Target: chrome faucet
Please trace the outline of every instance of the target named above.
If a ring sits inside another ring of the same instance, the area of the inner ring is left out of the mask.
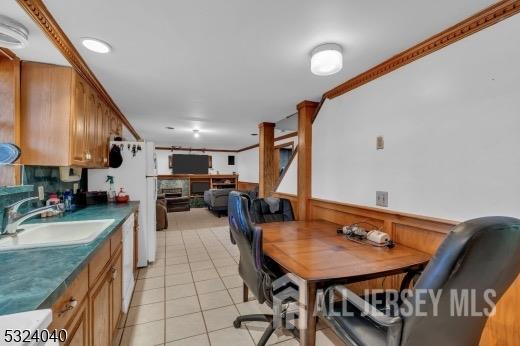
[[[18,227],[22,222],[32,217],[52,209],[57,209],[56,205],[46,206],[34,209],[30,211],[25,214],[19,214],[18,211],[19,207],[26,202],[38,199],[38,197],[31,197],[18,201],[11,205],[4,207],[2,223],[2,227],[0,230],[0,236],[7,235],[14,235],[17,233]]]

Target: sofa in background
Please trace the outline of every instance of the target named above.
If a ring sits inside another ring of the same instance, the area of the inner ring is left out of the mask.
[[[230,191],[234,190],[231,188],[227,188],[223,189],[209,189],[204,192],[204,201],[209,210],[215,213],[220,217],[223,214],[227,214],[228,204],[228,198]]]
[[[158,196],[156,203],[156,230],[159,231],[168,228],[168,223],[167,210],[166,201],[164,197],[165,196]]]

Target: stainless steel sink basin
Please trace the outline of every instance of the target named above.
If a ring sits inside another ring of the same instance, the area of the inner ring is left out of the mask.
[[[69,222],[62,222],[35,224],[23,224],[18,228],[23,229],[15,235],[11,236],[5,236],[0,238],[0,251],[42,247],[73,245],[87,244],[92,241],[103,231],[114,222],[114,219],[106,219],[102,220],[77,221]]]

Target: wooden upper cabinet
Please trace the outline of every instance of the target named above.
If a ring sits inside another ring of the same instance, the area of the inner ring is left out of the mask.
[[[74,110],[73,118],[71,124],[71,136],[73,139],[71,142],[71,164],[82,166],[86,166],[88,162],[87,159],[87,147],[86,143],[87,139],[87,120],[86,111],[87,87],[85,82],[76,75],[74,79],[74,94],[72,107]]]
[[[21,160],[22,164],[35,165],[59,166],[104,167],[108,164],[108,139],[111,134],[121,134],[121,122],[112,110],[92,87],[71,68],[41,63],[23,62],[21,69],[21,138],[22,156]]]
[[[20,161],[24,164],[67,166],[70,162],[69,152],[71,120],[72,116],[71,103],[72,77],[73,73],[71,68],[38,63],[21,62],[21,91],[20,95],[21,107],[20,127],[22,156]]]

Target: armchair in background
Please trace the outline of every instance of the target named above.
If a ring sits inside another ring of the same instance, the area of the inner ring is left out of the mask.
[[[252,203],[251,210],[251,214],[252,220],[255,224],[259,224],[271,222],[292,221],[294,220],[294,216],[291,204],[288,199],[280,198],[269,197],[263,198],[254,199]]]

